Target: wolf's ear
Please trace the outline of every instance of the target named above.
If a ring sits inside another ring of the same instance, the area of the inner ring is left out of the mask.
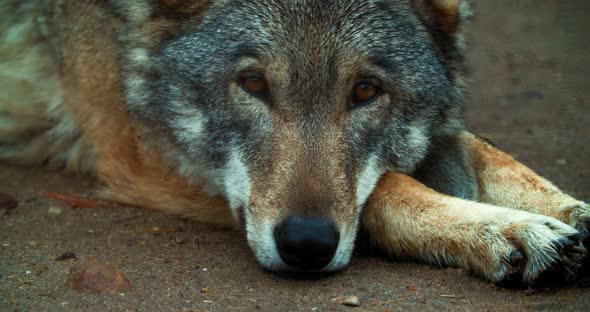
[[[414,0],[415,6],[419,13],[424,19],[427,24],[427,26],[436,28],[438,31],[450,34],[459,31],[462,24],[469,15],[469,8],[466,0]]]
[[[466,22],[471,16],[469,0],[412,0],[415,10],[428,30],[431,34],[433,39],[446,60],[452,66],[458,68],[462,67],[464,48],[463,28]]]
[[[471,15],[469,0],[413,0],[414,6],[417,11],[424,21],[427,26],[437,30],[437,31],[449,34],[460,32],[461,28],[464,23]]]

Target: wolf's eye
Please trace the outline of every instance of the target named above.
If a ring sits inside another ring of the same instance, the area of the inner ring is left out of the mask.
[[[381,93],[381,89],[373,83],[365,81],[361,81],[354,86],[353,90],[352,99],[352,103],[354,107],[364,106],[373,102]]]
[[[268,86],[266,81],[264,78],[256,76],[249,76],[240,79],[240,83],[243,89],[247,92],[255,96],[264,96],[267,91]]]

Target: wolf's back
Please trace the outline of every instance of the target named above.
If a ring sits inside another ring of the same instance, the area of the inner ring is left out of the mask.
[[[50,17],[54,3],[50,1],[26,1],[8,0],[0,2],[0,160],[20,164],[31,165],[46,164],[51,167],[62,167],[82,171],[86,170],[80,156],[79,136],[72,116],[63,111],[63,92],[59,77],[59,60],[53,40],[57,37],[52,31],[51,24],[55,22]]]

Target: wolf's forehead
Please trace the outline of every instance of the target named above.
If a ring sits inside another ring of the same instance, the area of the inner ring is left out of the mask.
[[[211,14],[217,19],[225,20],[223,25],[232,25],[235,32],[244,35],[244,39],[254,36],[259,43],[267,43],[272,46],[287,47],[299,44],[304,44],[298,48],[306,48],[307,44],[321,43],[321,47],[325,49],[333,48],[342,49],[351,46],[356,48],[363,47],[368,49],[384,44],[383,39],[392,37],[395,33],[405,32],[416,27],[415,20],[407,1],[381,0],[248,0],[231,1],[232,5],[220,4],[211,8],[218,14]]]

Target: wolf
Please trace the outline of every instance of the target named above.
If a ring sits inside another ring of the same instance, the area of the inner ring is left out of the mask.
[[[142,0],[122,1],[4,0],[0,6],[0,161],[13,164],[38,165],[95,176],[101,183],[101,198],[169,212],[202,222],[237,223],[245,229],[247,241],[261,266],[272,271],[332,272],[348,265],[357,236],[394,259],[413,259],[434,265],[464,268],[492,282],[513,281],[534,284],[545,270],[555,270],[567,278],[575,278],[586,256],[584,245],[590,218],[590,206],[565,193],[487,141],[465,130],[462,108],[466,81],[464,27],[471,14],[466,0]]]

